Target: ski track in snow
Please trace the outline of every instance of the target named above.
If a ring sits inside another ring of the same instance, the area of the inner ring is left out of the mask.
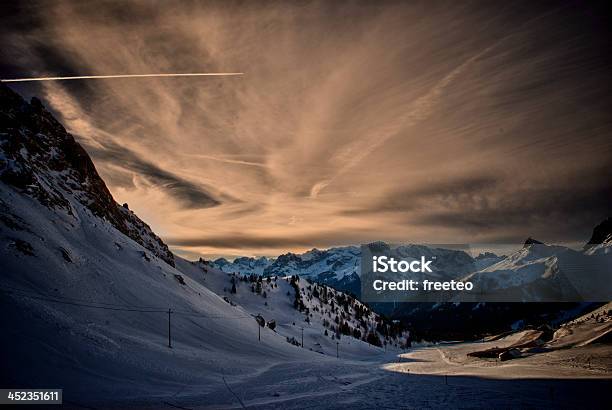
[[[403,356],[402,362],[390,363],[398,357],[388,355],[376,362],[339,361],[335,363],[311,362],[277,363],[252,375],[227,377],[227,383],[240,400],[231,394],[221,380],[208,393],[181,395],[156,403],[127,405],[123,403],[121,408],[178,408],[198,410],[246,408],[253,409],[339,409],[349,407],[357,409],[381,408],[385,409],[416,408],[556,408],[562,407],[604,408],[612,381],[608,374],[596,374],[594,379],[578,379],[585,374],[584,369],[575,370],[571,373],[575,378],[553,379],[559,372],[559,366],[535,366],[540,362],[520,364],[491,365],[481,361],[465,367],[447,358],[445,348],[433,347],[414,350]],[[463,343],[448,349],[474,349],[480,347],[480,343]],[[516,372],[509,372],[508,368],[516,368]]]

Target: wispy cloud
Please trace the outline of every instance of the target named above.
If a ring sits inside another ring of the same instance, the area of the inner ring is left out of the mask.
[[[201,184],[189,181],[161,168],[130,150],[115,143],[104,142],[104,143],[90,146],[86,145],[88,152],[96,159],[105,163],[109,163],[133,173],[147,180],[152,186],[166,191],[171,198],[180,202],[186,207],[190,209],[206,208],[219,205],[221,202],[214,197],[208,190],[201,186]]]
[[[547,240],[581,240],[606,213],[606,169],[612,169],[612,84],[604,30],[576,8],[520,1],[502,5],[477,3],[328,2],[286,3],[178,2],[170,10],[157,3],[108,1],[95,6],[75,1],[19,6],[0,28],[0,78],[38,78],[160,73],[246,73],[242,76],[191,76],[96,79],[79,81],[13,82],[10,86],[29,95],[40,95],[85,146],[118,201],[125,202],[178,248],[194,253],[268,253],[381,239],[438,243],[521,238],[528,234]]]

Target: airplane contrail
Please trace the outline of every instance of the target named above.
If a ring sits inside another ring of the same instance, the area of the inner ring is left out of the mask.
[[[80,80],[85,79],[100,79],[123,78],[161,77],[185,77],[208,76],[241,76],[245,74],[241,72],[230,72],[228,73],[170,73],[148,74],[131,74],[109,75],[99,75],[77,76],[42,77],[26,78],[0,79],[0,82],[20,82],[43,81]]]
[[[251,166],[266,168],[267,166],[266,164],[258,162],[230,159],[232,158],[218,157],[208,155],[198,154],[181,154],[190,157],[195,157],[205,159],[232,164]]]

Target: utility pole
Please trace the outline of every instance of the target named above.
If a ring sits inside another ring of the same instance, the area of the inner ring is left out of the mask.
[[[304,329],[305,328],[301,327],[301,343],[303,349],[304,346]]]
[[[172,348],[171,341],[171,308],[169,308],[168,311],[168,347],[171,348]]]
[[[336,342],[337,346],[337,358],[339,358],[339,342]]]
[[[256,319],[258,326],[258,341],[261,341],[261,333],[262,321],[264,326],[265,324],[265,322],[261,313],[258,313],[256,317]]]

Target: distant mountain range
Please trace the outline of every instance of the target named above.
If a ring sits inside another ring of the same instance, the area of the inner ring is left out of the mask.
[[[261,257],[257,258],[247,257],[240,257],[230,262],[223,257],[212,261],[211,265],[220,270],[230,273],[238,273],[247,275],[282,276],[298,275],[313,281],[326,284],[335,288],[359,295],[360,281],[361,250],[359,246],[347,246],[345,247],[335,247],[324,250],[314,249],[301,254],[287,253],[274,258]],[[444,273],[449,277],[455,278],[486,267],[501,261],[504,257],[489,252],[481,254],[474,258],[462,250],[455,250],[417,245],[407,245],[394,248],[398,253],[407,258],[429,257],[436,256],[437,273]],[[370,245],[389,249],[390,245],[383,242],[378,242]]]
[[[520,300],[521,297],[536,301],[539,293],[558,301],[569,300],[573,302],[541,303],[503,303],[497,302],[477,303],[370,303],[374,310],[400,320],[413,331],[414,337],[423,339],[469,338],[495,331],[500,332],[530,324],[547,324],[582,313],[607,301],[612,281],[606,280],[612,270],[612,218],[608,218],[594,228],[592,237],[581,251],[557,245],[548,245],[529,237],[521,248],[507,255],[499,255],[485,251],[474,258],[464,251],[443,249],[421,245],[407,245],[398,247],[397,252],[406,257],[436,256],[436,264],[442,277],[475,281],[493,292],[492,300]],[[361,248],[356,246],[330,248],[326,250],[313,249],[302,254],[288,253],[275,258],[258,258],[242,257],[230,262],[223,258],[210,262],[212,266],[225,272],[271,276],[297,275],[351,293],[359,298],[361,290],[360,274]],[[368,246],[390,247],[382,241]],[[603,295],[603,298],[584,298],[584,295]]]
[[[595,228],[592,237],[581,252],[562,246],[545,244],[529,237],[522,247],[506,256],[500,256],[488,251],[472,258],[466,251],[419,245],[404,245],[393,248],[394,254],[406,259],[417,259],[423,256],[436,259],[435,279],[468,280],[479,283],[483,289],[493,292],[503,292],[508,299],[524,297],[530,300],[538,300],[538,296],[533,294],[542,288],[555,289],[556,300],[580,300],[581,295],[606,295],[609,288],[597,288],[601,282],[595,277],[590,282],[584,280],[584,273],[578,271],[583,267],[590,267],[589,274],[607,274],[602,268],[610,267],[612,260],[612,242],[610,217]],[[360,281],[361,247],[347,246],[322,250],[314,249],[301,254],[287,253],[274,258],[261,258],[241,257],[231,262],[223,258],[211,262],[212,266],[225,272],[247,275],[280,276],[296,275],[359,295]],[[390,252],[391,246],[382,241],[366,245],[380,252]],[[589,289],[587,285],[596,285],[595,289]]]
[[[287,253],[274,258],[259,257],[261,258],[241,257],[231,262],[221,258],[211,262],[214,267],[227,273],[237,273],[249,275],[253,274],[267,276],[289,276],[297,274],[301,277],[331,286],[337,289],[358,293],[359,287],[360,248],[356,246],[331,248],[326,250],[313,249],[302,254]]]

